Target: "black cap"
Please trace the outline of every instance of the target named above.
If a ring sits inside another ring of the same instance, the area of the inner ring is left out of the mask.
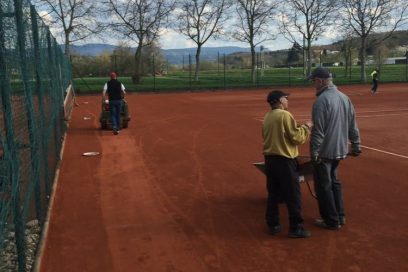
[[[272,90],[274,91],[270,91],[267,97],[267,102],[271,104],[274,103],[278,102],[281,97],[289,96],[290,95],[289,93],[285,93],[279,90]]]
[[[330,70],[324,67],[318,67],[314,69],[311,74],[308,78],[310,80],[316,78],[320,78],[325,79],[333,77],[330,71]]]

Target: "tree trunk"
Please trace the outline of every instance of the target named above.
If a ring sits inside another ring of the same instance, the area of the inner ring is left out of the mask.
[[[142,48],[139,42],[139,44],[136,50],[134,58],[135,60],[135,69],[132,78],[133,83],[138,84],[141,82],[142,61]]]
[[[306,66],[306,55],[305,51],[306,53],[305,37],[303,34],[303,43],[302,51],[303,71],[303,75],[306,79],[308,75],[307,76],[306,69],[307,71]]]
[[[203,45],[199,44],[197,45],[197,49],[195,57],[196,61],[195,74],[195,81],[198,81],[199,77],[200,61],[201,46]]]
[[[69,33],[66,32],[65,35],[65,45],[64,43],[65,51],[65,55],[69,57],[71,53],[70,52],[70,48]]]
[[[252,42],[251,44],[250,42],[251,52],[251,80],[254,85],[256,82],[256,56],[255,47]]]
[[[348,54],[348,50],[347,46],[344,50],[344,69],[345,67],[344,72],[344,77],[347,77],[349,64],[348,60],[349,60]]]
[[[311,39],[309,38],[305,39],[307,40],[307,57],[306,55],[307,61],[307,76],[310,76],[312,68],[312,57],[311,59],[312,55],[311,50],[312,50],[311,45]]]

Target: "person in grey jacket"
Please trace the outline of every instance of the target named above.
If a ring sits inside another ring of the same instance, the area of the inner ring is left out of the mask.
[[[333,230],[340,229],[345,223],[345,216],[342,192],[342,186],[340,181],[337,177],[336,171],[340,161],[348,155],[358,156],[361,152],[360,140],[360,136],[356,121],[354,106],[350,100],[344,93],[340,92],[332,82],[332,77],[329,70],[322,67],[317,67],[312,73],[309,78],[314,84],[316,91],[316,99],[313,105],[312,116],[313,127],[310,140],[310,153],[314,169],[314,173],[315,189],[321,218],[316,220],[315,224],[320,227]],[[351,152],[349,153],[348,143],[350,139],[351,145]]]

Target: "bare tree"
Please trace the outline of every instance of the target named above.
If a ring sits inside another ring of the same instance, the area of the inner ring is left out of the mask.
[[[226,19],[225,12],[229,5],[229,0],[181,0],[180,3],[179,12],[176,25],[180,33],[184,34],[195,43],[197,47],[195,57],[196,61],[195,74],[195,80],[197,81],[199,77],[200,61],[201,48],[208,40],[211,37],[217,38],[223,31],[222,27]]]
[[[273,0],[235,0],[236,11],[239,18],[235,25],[235,30],[232,34],[233,38],[239,41],[248,43],[251,51],[251,75],[252,83],[255,83],[256,77],[256,47],[263,42],[274,39],[274,37],[270,30],[270,22],[273,20],[274,12],[277,6],[277,1]]]
[[[140,83],[142,70],[142,49],[156,41],[160,35],[160,29],[168,17],[169,13],[174,9],[175,5],[173,0],[130,0],[126,1],[108,0],[107,3],[109,7],[106,12],[113,13],[113,21],[111,25],[116,31],[125,37],[137,43],[137,48],[134,56],[135,62],[135,69],[132,78],[134,83]]]
[[[341,40],[341,50],[343,57],[345,70],[344,71],[344,76],[346,77],[348,76],[350,80],[351,79],[352,69],[353,59],[355,56],[356,47],[356,43],[355,38],[353,38],[352,32],[348,30],[345,30],[343,36],[344,37],[346,37]]]
[[[282,32],[287,39],[292,42],[297,42],[303,45],[306,61],[306,75],[310,75],[312,64],[312,41],[315,40],[327,30],[327,25],[330,25],[336,18],[336,13],[339,9],[338,0],[287,0],[285,5],[282,10],[281,27]],[[302,44],[298,39],[303,39]]]
[[[387,31],[388,35],[384,36],[382,40],[387,39],[396,29],[407,21],[407,6],[405,1],[399,0],[343,0],[345,11],[345,15],[344,20],[346,27],[351,28],[360,39],[359,57],[360,61],[361,81],[366,82],[366,71],[365,67],[366,57],[367,37],[372,33],[378,30],[383,31]]]
[[[51,24],[50,25],[57,29],[61,29],[64,39],[65,53],[68,57],[71,53],[70,46],[74,43],[78,41],[84,40],[93,35],[100,33],[103,29],[103,23],[99,20],[97,2],[90,0],[35,0],[34,2],[38,10],[43,13],[40,15]]]

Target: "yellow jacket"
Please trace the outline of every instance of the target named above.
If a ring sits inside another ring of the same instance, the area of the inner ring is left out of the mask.
[[[309,128],[305,125],[298,126],[297,123],[290,112],[282,109],[275,109],[266,113],[263,122],[262,132],[263,138],[263,155],[278,155],[290,158],[296,158],[299,154],[297,145],[304,144],[311,134]]]
[[[370,74],[373,79],[377,79],[378,75],[378,74],[377,70],[375,70]]]

